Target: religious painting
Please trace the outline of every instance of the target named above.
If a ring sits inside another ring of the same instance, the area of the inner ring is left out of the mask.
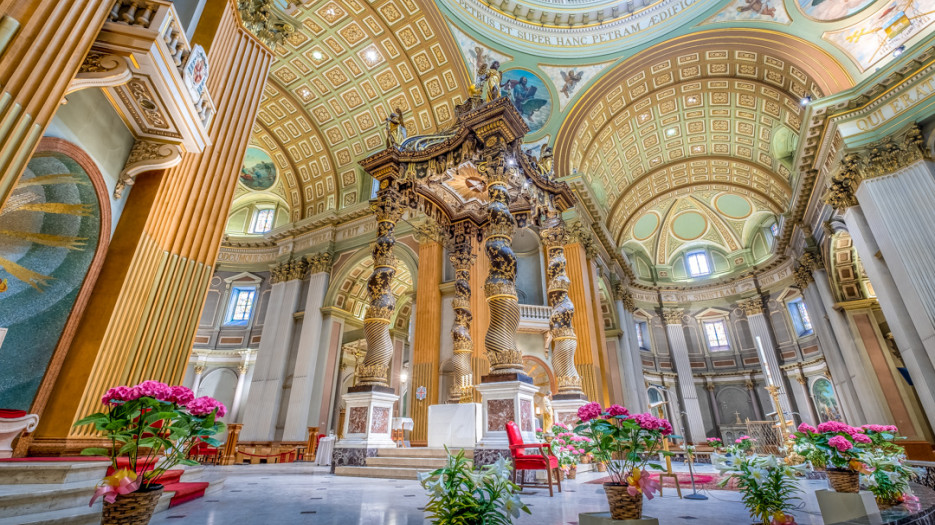
[[[798,5],[804,14],[814,19],[827,22],[841,19],[856,14],[874,2],[876,0],[798,0]]]
[[[842,421],[842,415],[834,391],[831,381],[823,377],[816,379],[811,385],[812,395],[819,418],[821,422],[830,421]]]
[[[277,173],[276,167],[269,154],[259,148],[249,147],[246,153],[240,175],[240,182],[250,189],[256,191],[263,191],[269,189],[276,183]]]
[[[579,94],[583,92],[582,88],[590,81],[596,78],[600,72],[614,62],[604,62],[599,64],[568,66],[553,66],[538,64],[539,68],[543,70],[558,94],[559,111],[564,111],[565,107]]]
[[[93,262],[101,234],[102,214],[97,194],[88,173],[70,156],[58,152],[40,152],[32,158],[0,213],[0,326],[7,328],[0,352],[0,408],[29,410]]]
[[[534,133],[542,128],[546,123],[551,115],[552,105],[550,93],[543,80],[533,73],[520,69],[512,69],[503,73],[501,81],[501,92],[512,100],[514,105],[519,112],[530,129],[530,133]]]
[[[839,30],[825,33],[822,37],[841,49],[856,62],[862,71],[866,71],[883,60],[896,56],[908,45],[911,38],[921,34],[935,22],[935,11],[931,7],[930,0],[895,0],[884,4],[882,9],[855,25]]]
[[[705,21],[706,24],[715,23],[741,21],[761,21],[788,24],[792,22],[785,9],[782,0],[733,0],[720,11]],[[835,2],[839,0],[824,0],[830,2]]]

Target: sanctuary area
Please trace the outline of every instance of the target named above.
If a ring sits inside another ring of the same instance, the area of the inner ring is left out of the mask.
[[[707,524],[935,524],[935,0],[0,0],[0,525],[237,523],[634,525]]]

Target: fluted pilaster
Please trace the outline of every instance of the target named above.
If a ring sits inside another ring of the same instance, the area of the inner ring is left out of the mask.
[[[112,0],[19,0],[11,2],[0,2],[0,16],[8,15],[21,26],[0,56],[0,131],[0,206],[5,201],[22,172],[64,97],[67,87],[78,71],[107,17],[113,4]]]
[[[395,244],[395,226],[402,213],[401,197],[397,191],[390,187],[380,190],[374,208],[377,224],[377,238],[372,247],[372,255],[374,263],[373,271],[368,281],[368,291],[369,303],[364,322],[364,329],[368,347],[364,361],[358,370],[358,386],[377,386],[388,387],[387,376],[389,364],[394,352],[392,340],[389,333],[389,326],[395,308],[396,300],[391,287],[396,271],[397,261],[393,252]]]
[[[542,230],[541,235],[548,253],[547,282],[548,305],[552,308],[550,316],[550,331],[553,343],[552,364],[558,386],[558,394],[582,394],[581,379],[575,366],[575,354],[577,347],[577,337],[573,327],[575,309],[568,293],[570,282],[566,272],[567,264],[564,247],[568,239],[564,224],[560,223],[554,226]]]

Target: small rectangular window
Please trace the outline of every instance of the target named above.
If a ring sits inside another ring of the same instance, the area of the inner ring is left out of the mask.
[[[797,299],[788,303],[788,307],[795,330],[799,337],[801,337],[813,334],[813,327],[805,304],[802,299]]]
[[[229,305],[227,318],[225,324],[244,325],[248,322],[252,313],[256,291],[256,288],[233,288]]]
[[[688,253],[686,256],[687,263],[690,276],[695,277],[706,275],[711,273],[706,252],[702,251]]]
[[[265,233],[271,230],[273,226],[273,222],[275,215],[275,209],[261,209],[255,211],[249,232],[249,233],[260,234]]]
[[[635,323],[635,331],[638,344],[639,348],[646,351],[650,350],[649,345],[647,334],[648,327],[647,322],[644,321]]]
[[[704,322],[704,328],[706,337],[710,351],[727,351],[730,350],[725,321],[719,320],[717,321]]]
[[[779,233],[779,228],[778,223],[773,223],[770,227],[771,232],[774,237],[778,237]]]

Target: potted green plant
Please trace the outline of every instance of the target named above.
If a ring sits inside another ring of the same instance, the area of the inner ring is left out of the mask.
[[[508,525],[523,512],[530,513],[529,509],[520,499],[518,495],[519,487],[510,480],[511,466],[509,459],[501,458],[493,464],[476,469],[472,468],[471,464],[464,456],[464,452],[460,451],[455,457],[449,453],[446,466],[428,473],[420,473],[418,477],[421,484],[426,490],[430,498],[425,510],[433,525]]]
[[[737,438],[732,446],[728,447],[729,452],[735,455],[743,455],[752,453],[757,440],[754,438],[747,435],[744,435]]]
[[[605,410],[597,403],[591,402],[578,409],[578,416],[581,422],[574,432],[590,439],[595,460],[606,463],[612,481],[603,484],[610,508],[612,518],[616,520],[639,519],[642,514],[643,495],[651,499],[654,491],[659,490],[659,483],[651,478],[645,467],[661,470],[663,466],[648,462],[653,454],[673,455],[660,449],[664,437],[672,433],[672,426],[667,420],[658,418],[648,413],[630,415],[627,409],[618,405],[612,405]]]
[[[796,507],[795,502],[801,499],[794,494],[801,492],[795,480],[796,473],[802,470],[803,466],[791,466],[779,461],[772,455],[764,456],[737,454],[729,456],[714,454],[711,462],[721,473],[727,475],[717,484],[723,488],[732,478],[736,479],[738,489],[742,495],[742,501],[752,517],[758,524],[767,525],[795,524],[795,518],[786,512]]]
[[[863,430],[837,421],[823,422],[816,428],[804,423],[800,424],[797,431],[793,435],[796,444],[804,453],[798,452],[814,463],[825,464],[829,482],[832,489],[838,492],[855,493],[859,491],[859,473],[869,473],[864,458],[868,445],[872,445],[873,441]]]
[[[909,482],[919,477],[919,473],[913,468],[906,465],[905,460],[905,455],[901,453],[890,453],[883,451],[877,451],[866,454],[865,458],[870,471],[861,475],[861,483],[874,495],[878,505],[882,510],[901,503],[911,504],[917,501],[912,492]]]
[[[100,497],[104,499],[102,525],[119,524],[144,525],[148,523],[163,490],[158,480],[166,471],[180,464],[192,465],[197,463],[187,458],[189,451],[199,440],[215,447],[221,444],[211,436],[224,432],[224,424],[215,420],[227,413],[224,405],[210,397],[195,398],[191,390],[181,386],[170,386],[157,381],[145,381],[133,387],[122,386],[109,389],[102,398],[106,410],[88,416],[76,422],[75,426],[92,425],[111,445],[106,448],[89,448],[82,451],[82,455],[107,456],[112,462],[112,473],[97,486],[90,504]]]

